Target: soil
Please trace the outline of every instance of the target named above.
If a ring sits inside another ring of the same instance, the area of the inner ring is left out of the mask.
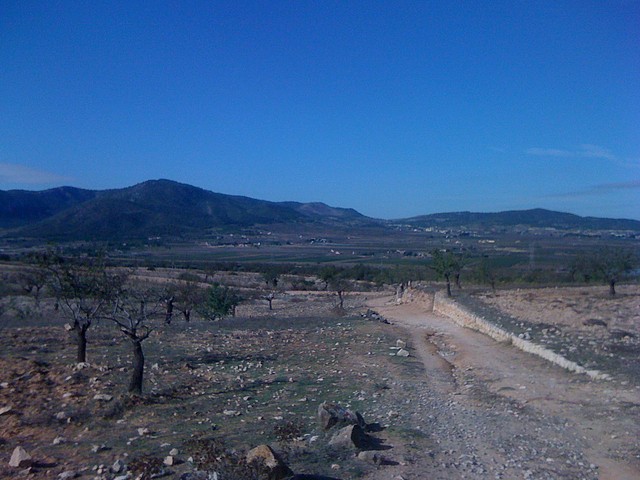
[[[277,296],[270,311],[266,301],[251,301],[239,307],[236,317],[215,324],[195,319],[188,324],[177,319],[169,326],[158,325],[146,343],[145,395],[133,399],[123,394],[129,374],[129,346],[111,325],[94,325],[89,332],[89,365],[74,364],[74,346],[61,325],[65,322],[45,305],[43,314],[20,320],[4,314],[0,344],[0,407],[12,407],[0,416],[0,478],[55,478],[64,471],[74,471],[82,478],[113,479],[116,475],[110,468],[118,458],[131,466],[151,457],[162,460],[175,448],[177,465],[163,468],[169,479],[193,470],[194,443],[212,438],[239,453],[266,442],[282,455],[295,472],[345,479],[560,478],[636,479],[640,477],[640,382],[625,362],[597,363],[606,357],[596,355],[589,360],[612,374],[612,381],[597,381],[565,371],[538,358],[459,326],[416,303],[397,305],[390,293],[351,293],[343,310],[336,309],[337,298],[331,293],[291,292]],[[320,429],[314,414],[324,400],[361,412],[372,428],[369,434],[380,456],[376,462],[356,458],[357,450],[329,448],[328,442],[335,432]],[[638,290],[621,291],[619,302],[580,305],[591,296],[578,294],[575,300],[559,299],[554,316],[561,310],[559,302],[567,302],[566,308],[583,312],[573,323],[579,334],[561,335],[565,344],[581,336],[597,343],[602,326],[580,326],[588,318],[609,318],[608,331],[636,332],[637,322],[625,320],[624,305],[638,301]],[[514,329],[524,322],[555,325],[564,332],[574,331],[554,318],[525,315],[533,305],[520,310],[506,307],[528,301],[517,296],[531,293],[531,301],[550,292],[536,291],[477,295],[468,301],[512,320]],[[15,446],[22,445],[36,461],[30,469],[14,469],[7,463]],[[409,357],[396,355],[403,341]],[[363,312],[373,309],[390,323]],[[96,394],[111,395],[112,400],[96,400]]]

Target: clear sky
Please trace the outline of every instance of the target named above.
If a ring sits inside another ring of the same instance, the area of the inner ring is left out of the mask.
[[[640,4],[639,0],[575,1],[287,1],[54,1],[0,0],[0,189],[40,190],[62,185],[94,189],[121,188],[150,179],[167,178],[219,192],[276,201],[322,201],[333,206],[351,207],[371,217],[388,218],[464,210],[484,212],[541,207],[585,215],[640,219]]]

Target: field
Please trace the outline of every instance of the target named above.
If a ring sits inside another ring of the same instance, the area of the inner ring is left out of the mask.
[[[160,321],[144,344],[146,359],[144,395],[132,398],[124,394],[130,368],[130,346],[118,330],[105,323],[89,329],[88,365],[76,365],[74,346],[49,298],[44,300],[41,314],[20,317],[7,308],[3,316],[0,340],[0,478],[15,478],[19,470],[7,465],[14,447],[22,445],[34,460],[20,475],[32,479],[57,478],[62,472],[73,472],[80,478],[116,479],[119,459],[135,474],[154,470],[175,479],[201,468],[233,471],[235,459],[259,444],[270,444],[296,473],[343,479],[512,478],[636,478],[640,468],[639,424],[640,382],[637,369],[638,307],[640,292],[637,286],[622,286],[618,298],[609,299],[604,288],[479,291],[467,301],[513,330],[539,339],[560,337],[568,355],[579,351],[593,366],[609,373],[613,380],[606,382],[568,373],[539,359],[452,324],[417,305],[396,305],[392,290],[349,292],[344,310],[337,309],[335,293],[289,291],[278,293],[272,309],[258,297],[239,305],[236,317],[212,323],[195,317],[189,324],[177,317],[169,326]],[[360,412],[370,427],[368,448],[329,446],[335,431],[321,429],[315,414],[324,400]],[[256,288],[262,283],[259,276],[233,274],[225,279]],[[174,273],[162,269],[144,273],[160,282]],[[407,344],[408,357],[398,356],[398,340]],[[356,455],[372,448],[378,456]],[[14,297],[17,304],[30,302],[26,297]],[[372,308],[391,321],[369,314]],[[161,464],[170,455],[173,465]],[[219,453],[234,450],[231,458]]]

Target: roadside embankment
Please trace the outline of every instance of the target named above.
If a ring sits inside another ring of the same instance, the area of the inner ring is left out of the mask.
[[[402,296],[402,302],[409,302],[418,303],[425,309],[447,317],[460,326],[474,330],[484,334],[499,342],[507,342],[521,350],[538,356],[552,363],[575,373],[585,374],[594,379],[603,380],[609,380],[610,376],[597,370],[587,369],[575,362],[570,360],[555,352],[531,341],[518,336],[493,323],[489,320],[473,312],[453,299],[446,296],[445,292],[427,292],[409,288]]]

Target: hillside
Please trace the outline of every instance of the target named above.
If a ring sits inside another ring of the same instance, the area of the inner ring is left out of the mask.
[[[347,231],[364,227],[390,228],[399,224],[415,227],[454,228],[509,231],[515,229],[540,228],[553,228],[563,230],[613,230],[640,231],[640,222],[635,220],[594,218],[540,209],[486,213],[461,212],[433,214],[386,222],[366,217],[353,209],[332,207],[322,203],[274,202],[212,192],[196,187],[168,180],[151,180],[127,188],[98,191],[64,187],[38,192],[18,190],[0,191],[0,229],[4,229],[4,237],[38,239],[50,241],[147,239],[151,237],[202,238],[222,230],[229,232],[251,227],[308,226]]]
[[[70,187],[61,187],[44,191],[28,191],[22,190],[0,191],[0,228],[18,227],[43,220],[95,197],[98,192]]]
[[[152,180],[128,188],[93,192],[84,191],[68,187],[42,192],[22,192],[18,191],[2,192],[7,199],[0,217],[0,225],[6,228],[19,227],[9,231],[6,235],[59,241],[78,240],[109,240],[138,239],[159,236],[182,237],[194,237],[206,235],[213,229],[235,229],[260,225],[297,224],[306,223],[347,224],[351,221],[370,221],[354,210],[334,208],[320,203],[308,204],[292,202],[277,203],[240,196],[226,195],[167,180]],[[68,192],[66,203],[61,200],[54,202],[46,199],[61,197],[57,190]],[[30,212],[24,216],[15,215],[15,211]],[[22,220],[15,221],[16,216]]]
[[[403,219],[396,221],[419,227],[443,227],[490,228],[503,228],[520,226],[531,228],[555,228],[561,230],[575,229],[590,230],[625,230],[640,231],[640,221],[627,219],[614,219],[590,217],[583,217],[569,213],[557,212],[544,209],[531,209],[527,210],[508,211],[493,213],[456,212],[432,214]]]

